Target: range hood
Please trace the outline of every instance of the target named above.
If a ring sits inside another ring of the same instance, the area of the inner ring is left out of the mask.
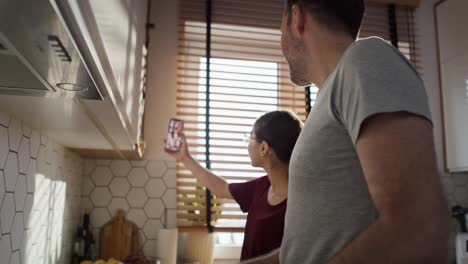
[[[103,100],[103,91],[98,90],[82,58],[68,29],[64,23],[56,4],[54,0],[0,0],[0,94],[51,97]]]

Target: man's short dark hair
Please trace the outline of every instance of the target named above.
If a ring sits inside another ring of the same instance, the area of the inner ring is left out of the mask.
[[[292,6],[296,4],[302,7],[311,13],[317,21],[333,30],[339,30],[350,34],[355,39],[356,39],[360,29],[365,9],[364,0],[287,0],[286,12],[290,18]]]

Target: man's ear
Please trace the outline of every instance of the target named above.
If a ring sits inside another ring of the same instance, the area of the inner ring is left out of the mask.
[[[291,8],[291,27],[294,33],[300,35],[302,35],[305,29],[306,18],[306,14],[304,8],[297,4],[293,4]]]

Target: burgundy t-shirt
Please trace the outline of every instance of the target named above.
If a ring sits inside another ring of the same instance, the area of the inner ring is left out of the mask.
[[[271,206],[268,202],[268,191],[271,184],[267,176],[265,176],[243,183],[235,183],[229,184],[229,189],[232,195],[243,211],[248,213],[245,231],[244,243],[242,249],[241,260],[253,258],[267,253],[280,247],[283,236],[284,226],[284,221],[286,209],[286,200],[275,206]]]

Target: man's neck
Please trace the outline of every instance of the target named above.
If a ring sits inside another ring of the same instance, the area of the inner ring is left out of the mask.
[[[337,67],[343,55],[348,48],[354,41],[350,36],[340,36],[323,34],[320,39],[314,38],[310,38],[309,43],[307,47],[307,51],[311,59],[311,64],[309,76],[313,83],[320,89],[329,76]]]

